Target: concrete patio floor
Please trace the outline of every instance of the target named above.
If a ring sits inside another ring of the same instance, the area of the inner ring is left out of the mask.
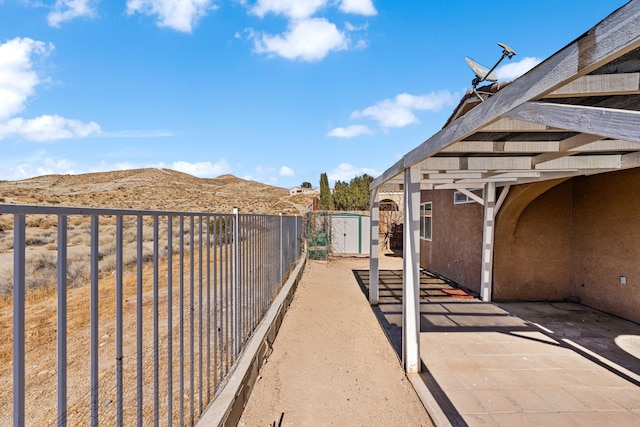
[[[640,426],[640,325],[620,319],[578,304],[565,302],[503,303],[496,304],[453,298],[441,292],[450,285],[436,277],[421,274],[421,346],[422,374],[410,378],[437,424],[460,426],[556,426]],[[402,270],[380,270],[380,304],[373,309],[396,352],[401,355],[402,313]],[[364,292],[368,292],[368,270],[353,270]]]

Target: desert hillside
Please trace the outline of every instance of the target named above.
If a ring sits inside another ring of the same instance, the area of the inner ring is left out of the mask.
[[[282,214],[300,214],[310,201],[309,196],[304,197],[296,196],[291,198],[287,189],[241,179],[231,175],[225,175],[211,179],[198,178],[188,174],[166,169],[156,169],[150,168],[74,175],[46,175],[19,181],[0,181],[0,203],[8,203],[136,209],[166,210],[227,213],[237,206],[241,213]]]

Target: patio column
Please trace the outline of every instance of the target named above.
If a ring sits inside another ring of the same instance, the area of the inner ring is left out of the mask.
[[[370,211],[371,216],[370,221],[370,252],[369,289],[369,300],[371,305],[377,305],[379,300],[379,199],[378,188],[371,190]]]
[[[418,165],[404,170],[404,213],[403,236],[403,363],[406,372],[420,372],[420,347],[419,343],[420,321],[419,243],[420,223],[420,171]]]
[[[496,207],[496,186],[494,182],[488,182],[485,186],[484,221],[482,252],[482,272],[481,297],[484,302],[490,302],[492,298],[492,274],[493,266],[494,244],[493,246],[494,239]]]

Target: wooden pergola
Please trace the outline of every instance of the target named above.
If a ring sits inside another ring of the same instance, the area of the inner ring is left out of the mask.
[[[378,246],[379,192],[400,189],[404,190],[403,362],[407,372],[418,372],[420,368],[419,333],[419,250],[420,190],[456,189],[484,206],[484,228],[482,246],[481,298],[485,301],[492,301],[493,242],[495,218],[512,185],[594,174],[640,167],[640,0],[633,0],[613,13],[577,39],[521,77],[507,85],[483,102],[471,96],[463,100],[446,127],[409,152],[371,183],[371,212],[370,303],[378,304]],[[469,190],[476,188],[484,188],[483,198]]]

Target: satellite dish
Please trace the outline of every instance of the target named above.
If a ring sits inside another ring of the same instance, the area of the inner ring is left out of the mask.
[[[495,72],[491,71],[486,67],[467,57],[465,57],[465,60],[476,76],[479,79],[478,83],[482,81],[487,81],[494,82],[498,80],[497,76]]]
[[[499,42],[498,44],[502,49],[502,55],[491,69],[483,66],[469,58],[465,56],[465,60],[476,76],[472,81],[473,90],[476,95],[481,101],[485,100],[482,96],[482,94],[489,96],[492,94],[490,93],[480,93],[477,89],[478,84],[484,81],[495,82],[499,79],[494,71],[496,68],[505,57],[511,59],[516,53],[512,48],[505,44]]]
[[[505,44],[500,42],[498,42],[498,45],[503,48],[503,55],[508,57],[510,60],[514,55],[515,57],[516,53],[512,48]]]

